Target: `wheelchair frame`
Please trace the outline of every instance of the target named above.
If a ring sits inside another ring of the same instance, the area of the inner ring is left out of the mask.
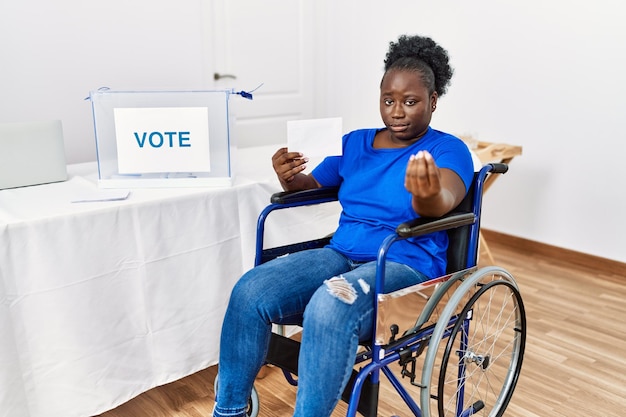
[[[521,371],[526,335],[526,321],[524,307],[518,287],[512,275],[500,267],[477,268],[483,185],[488,175],[505,173],[508,169],[507,164],[486,164],[476,175],[468,195],[458,208],[441,218],[418,218],[402,224],[382,242],[377,257],[374,315],[372,334],[374,338],[356,356],[355,365],[363,365],[359,370],[355,370],[342,399],[348,403],[347,417],[355,417],[358,412],[368,417],[377,416],[380,373],[383,373],[414,415],[418,417],[444,416],[465,417],[473,415],[502,416],[509,402]],[[391,294],[382,293],[387,252],[393,243],[399,240],[443,230],[458,234],[450,237],[459,248],[449,259],[448,274]],[[269,205],[260,214],[257,224],[257,244],[255,266],[288,252],[323,246],[330,238],[267,249],[263,248],[265,222],[269,214],[276,210],[336,201],[338,188],[318,189],[274,194]],[[289,383],[296,385],[299,342],[273,332],[266,362],[280,367]],[[427,300],[416,321],[398,338],[400,327],[396,324],[386,327],[380,315],[396,300],[409,295]],[[419,390],[419,405],[389,367],[396,362],[402,367],[400,374]],[[418,358],[423,358],[421,380],[417,382],[416,363]],[[249,415],[254,416],[259,412],[252,405]],[[501,343],[503,336],[512,339]]]

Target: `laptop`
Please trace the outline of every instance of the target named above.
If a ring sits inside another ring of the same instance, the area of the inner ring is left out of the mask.
[[[4,189],[28,186],[63,181],[67,180],[67,171],[62,126],[60,119],[52,121],[47,121],[23,123],[0,123],[0,190]]]

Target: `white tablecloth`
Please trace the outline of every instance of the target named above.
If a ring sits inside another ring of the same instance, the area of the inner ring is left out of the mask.
[[[253,265],[256,217],[279,186],[271,170],[270,156],[274,149],[261,148],[240,152],[234,186],[225,188],[132,189],[127,200],[111,202],[70,203],[78,193],[97,189],[95,163],[69,166],[70,179],[62,183],[0,191],[0,417],[86,417],[106,411],[151,388],[180,378],[217,363],[220,328],[230,289],[242,273]],[[316,236],[322,228],[334,228],[337,207],[300,209],[267,225],[272,243],[283,243]]]

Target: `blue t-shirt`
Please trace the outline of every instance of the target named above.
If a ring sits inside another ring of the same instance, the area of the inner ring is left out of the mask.
[[[433,157],[438,167],[451,169],[459,175],[468,190],[474,173],[471,155],[466,145],[459,139],[449,134],[429,128],[425,135],[412,145],[404,148],[374,149],[373,144],[376,133],[383,129],[362,129],[346,134],[343,138],[342,155],[326,157],[312,172],[313,177],[323,186],[340,186],[339,199],[342,209],[338,227],[329,246],[355,261],[375,261],[381,242],[394,231],[400,223],[419,217],[412,207],[412,196],[404,186],[405,173],[410,156],[421,150],[427,150]],[[448,238],[446,232],[437,232],[428,235],[402,240],[393,244],[388,255],[388,260],[406,264],[430,277],[442,276],[445,272]]]

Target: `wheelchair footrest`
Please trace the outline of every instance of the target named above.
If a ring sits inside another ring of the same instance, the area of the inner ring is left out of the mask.
[[[300,348],[300,342],[272,332],[270,339],[266,361],[268,363],[276,366],[297,376],[298,364],[298,360]]]
[[[276,366],[294,375],[297,375],[298,367],[298,360],[300,348],[300,342],[272,332],[267,355],[266,362]],[[371,382],[370,378],[367,378],[362,388],[357,409],[364,417],[376,417],[378,404],[379,384]],[[354,382],[358,374],[356,370],[353,370],[349,382],[342,395],[342,400],[349,404]]]

